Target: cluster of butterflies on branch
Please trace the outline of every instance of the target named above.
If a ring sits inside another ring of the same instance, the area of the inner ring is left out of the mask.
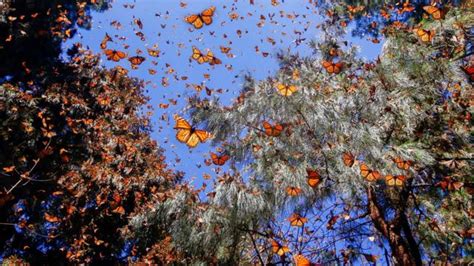
[[[378,170],[371,169],[367,164],[361,162],[360,167],[360,173],[362,177],[366,180],[370,182],[375,182],[383,178]],[[395,175],[389,174],[384,177],[387,186],[403,186],[405,181],[407,180],[407,175]],[[398,168],[407,172],[413,164],[413,161],[409,160],[404,160],[400,157],[393,158],[393,160],[397,167]],[[349,167],[353,166],[356,160],[354,155],[349,152],[345,152],[342,156],[343,161],[345,166]]]

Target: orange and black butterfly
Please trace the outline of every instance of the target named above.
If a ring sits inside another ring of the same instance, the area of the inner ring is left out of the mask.
[[[290,249],[286,246],[281,245],[280,243],[275,240],[271,240],[272,251],[280,256],[282,256],[290,251]]]
[[[101,49],[106,49],[107,47],[107,43],[110,41],[112,41],[112,39],[106,32],[106,34],[100,44]]]
[[[394,159],[394,161],[397,165],[398,168],[404,170],[408,170],[413,163],[413,161],[407,160],[403,160],[402,158],[398,157]]]
[[[322,65],[326,70],[329,74],[339,74],[341,71],[344,65],[342,62],[335,62],[323,60]]]
[[[176,124],[174,128],[178,130],[176,137],[178,141],[186,144],[192,148],[196,147],[199,143],[203,143],[212,137],[210,133],[204,130],[200,130],[193,127],[183,118],[177,115],[174,116]]]
[[[370,169],[366,164],[362,164],[360,167],[360,171],[362,176],[368,181],[370,182],[377,181],[381,176],[379,172],[375,170]]]
[[[212,24],[213,20],[212,19],[213,16],[215,11],[215,7],[213,6],[203,11],[199,14],[195,14],[188,16],[185,18],[186,22],[190,23],[191,24],[197,29],[198,29],[202,28],[204,24],[208,25]]]
[[[127,54],[124,52],[116,50],[107,49],[103,51],[107,57],[107,59],[112,61],[117,62],[121,60],[122,59],[126,58]]]
[[[446,12],[447,14],[448,9],[446,8],[439,8],[435,6],[431,5],[430,5],[422,7],[424,8],[422,9],[428,14],[435,20],[439,20],[444,19]]]
[[[207,58],[207,62],[211,65],[215,65],[222,64],[222,61],[216,57],[214,56],[213,52],[209,51],[208,52],[206,56]]]
[[[290,225],[293,226],[300,227],[304,225],[308,220],[307,218],[303,217],[296,213],[294,213],[287,219],[290,221]]]
[[[144,57],[140,56],[133,56],[128,59],[131,64],[135,66],[137,66],[143,63],[146,59]]]
[[[405,180],[406,180],[406,176],[402,175],[389,175],[385,176],[386,185],[391,186],[401,186],[403,185]]]
[[[421,41],[426,42],[431,42],[433,38],[435,35],[435,31],[433,30],[426,30],[419,28],[418,29],[414,29],[414,31],[417,36],[417,37],[421,39]]]
[[[302,190],[301,189],[301,188],[293,186],[290,186],[286,188],[286,191],[288,195],[292,196],[296,196],[300,194]]]
[[[297,91],[297,87],[293,85],[287,85],[280,83],[278,83],[276,87],[278,93],[284,96],[289,96],[293,94],[293,93]]]
[[[321,180],[319,173],[315,170],[308,168],[306,169],[307,175],[307,182],[309,186],[313,188],[317,187]]]
[[[218,155],[212,152],[210,152],[211,159],[213,163],[214,164],[220,166],[224,165],[230,158],[230,156],[226,154]]]
[[[355,158],[353,154],[349,152],[344,152],[342,156],[342,158],[345,166],[346,165],[348,167],[352,167],[355,161]]]
[[[283,127],[281,124],[275,123],[275,125],[271,125],[269,122],[265,121],[263,123],[264,131],[267,136],[277,137],[280,136],[280,135],[284,128]]]
[[[153,57],[159,57],[160,53],[160,50],[155,49],[147,48],[148,54]]]
[[[198,62],[200,64],[201,64],[208,61],[207,57],[197,48],[194,45],[192,48],[192,58]]]

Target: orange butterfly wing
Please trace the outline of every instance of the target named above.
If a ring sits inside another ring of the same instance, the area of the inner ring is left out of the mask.
[[[307,173],[307,182],[309,186],[313,188],[317,187],[321,180],[320,177],[319,173],[315,170],[309,169],[310,168],[306,169]]]
[[[223,166],[226,162],[230,157],[230,156],[226,154],[219,156],[216,154],[211,152],[210,154],[211,156],[212,162],[216,165]]]
[[[292,196],[296,196],[300,194],[301,193],[301,189],[297,187],[291,186],[290,186],[286,188],[286,191],[288,195]]]
[[[265,132],[265,134],[268,136],[278,137],[281,133],[283,129],[283,126],[279,124],[276,124],[273,126],[269,123],[266,121],[265,122],[264,120],[263,125]]]
[[[430,6],[424,6],[423,9],[424,11],[433,17],[433,19],[438,20],[443,19],[445,14],[445,12],[444,10],[434,6],[428,5]]]
[[[282,256],[286,253],[289,252],[289,248],[286,246],[281,245],[281,244],[274,240],[272,240],[271,243],[272,247],[272,251],[280,256]]]
[[[190,23],[191,24],[197,29],[198,29],[202,28],[204,24],[202,20],[200,15],[190,15],[185,18],[186,22]]]
[[[202,12],[200,16],[203,22],[207,25],[208,25],[212,24],[213,20],[212,19],[213,14],[214,16],[215,7],[211,6],[213,7],[207,9]]]
[[[352,167],[355,161],[355,159],[353,155],[351,154],[353,153],[348,152],[344,152],[343,155],[342,154],[344,164],[348,167]]]

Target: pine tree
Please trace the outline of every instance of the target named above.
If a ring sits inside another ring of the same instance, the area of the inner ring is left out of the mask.
[[[472,260],[473,245],[469,241],[473,228],[472,197],[473,191],[472,166],[471,113],[472,85],[462,69],[466,67],[469,37],[466,30],[473,27],[474,13],[469,8],[453,7],[441,21],[427,17],[417,24],[395,23],[383,30],[386,38],[382,54],[373,63],[358,59],[356,47],[347,46],[342,37],[345,32],[344,23],[338,23],[343,16],[337,7],[326,12],[329,17],[321,27],[324,37],[314,43],[315,55],[307,58],[283,54],[281,70],[274,77],[258,83],[248,77],[242,93],[231,106],[221,106],[218,99],[208,100],[192,99],[189,105],[193,122],[205,124],[215,137],[214,143],[220,145],[235,161],[246,166],[240,173],[226,174],[216,184],[208,212],[214,223],[221,219],[220,225],[234,226],[222,232],[236,241],[227,244],[237,250],[228,250],[220,256],[231,261],[245,253],[254,262],[266,263],[283,261],[309,259],[322,262],[346,262],[363,257],[365,261],[373,262],[379,258],[365,249],[367,236],[386,252],[385,261],[401,265],[419,265],[430,262],[466,263]],[[318,226],[325,225],[328,230],[318,233]],[[220,215],[215,212],[215,208],[224,210]],[[203,247],[210,242],[202,241]]]

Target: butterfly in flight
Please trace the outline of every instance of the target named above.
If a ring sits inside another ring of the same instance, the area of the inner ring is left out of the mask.
[[[362,164],[360,167],[360,171],[362,176],[368,181],[370,182],[377,181],[380,177],[381,176],[379,172],[375,170],[370,169],[366,164]]]
[[[196,147],[199,143],[203,143],[212,137],[210,133],[204,130],[197,129],[193,127],[183,118],[177,115],[174,116],[176,124],[174,128],[178,130],[176,136],[177,140],[188,145],[191,149],[192,148]]]
[[[344,65],[342,62],[335,62],[323,60],[322,65],[326,70],[329,74],[338,74],[341,72]]]
[[[213,164],[220,166],[224,165],[230,158],[230,156],[226,154],[218,155],[215,153],[211,152],[210,154]]]
[[[117,62],[127,57],[127,54],[124,52],[116,50],[107,49],[103,51],[107,57],[107,59],[112,61]]]
[[[212,18],[214,14],[216,8],[213,6],[203,11],[199,14],[194,14],[186,17],[185,20],[187,23],[191,24],[197,29],[198,29],[202,28],[204,24],[208,25],[212,24],[213,20]]]
[[[405,180],[406,180],[406,176],[402,175],[389,175],[385,176],[386,185],[391,186],[401,186],[403,185]]]
[[[134,56],[129,58],[129,62],[132,64],[132,68],[136,68],[137,67],[141,64],[146,60],[144,57],[140,56]]]
[[[297,87],[293,85],[287,85],[280,83],[278,83],[276,87],[277,90],[279,94],[280,94],[287,97],[288,96],[292,95],[293,93],[297,91]]]
[[[199,49],[194,46],[192,48],[193,52],[192,54],[192,58],[200,64],[202,64],[206,62],[210,64],[210,65],[221,64],[222,62],[220,59],[216,58],[212,52],[210,51],[208,51],[207,55],[203,54]]]
[[[296,213],[294,213],[287,219],[290,221],[290,225],[293,226],[300,227],[304,225],[308,220],[307,218],[303,217]]]
[[[160,50],[155,49],[147,48],[147,51],[150,56],[155,57],[159,57],[160,53]]]
[[[265,121],[263,123],[264,131],[267,136],[277,137],[280,136],[281,132],[283,131],[283,127],[281,124],[275,123],[275,125],[271,125],[269,122]]]

